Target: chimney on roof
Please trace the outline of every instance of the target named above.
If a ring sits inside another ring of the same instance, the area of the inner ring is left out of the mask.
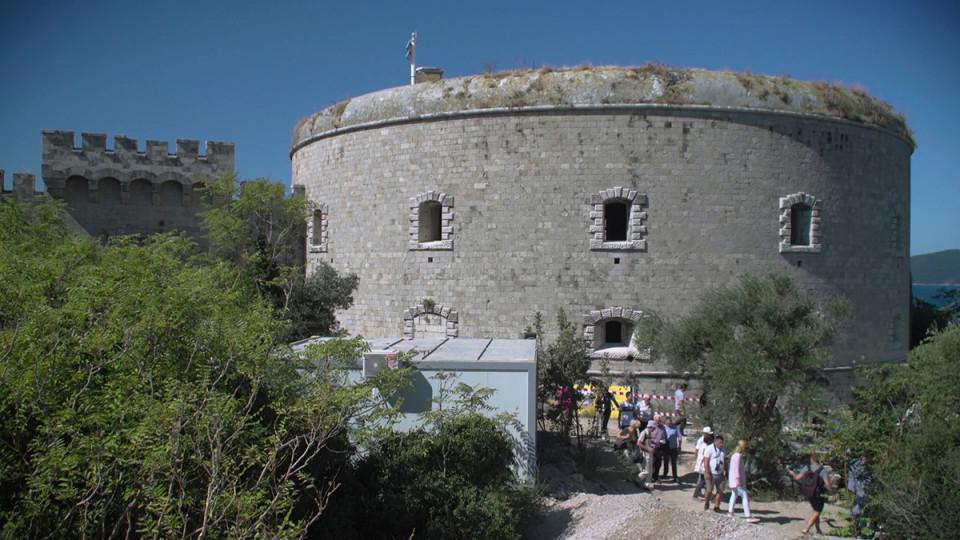
[[[417,67],[415,71],[415,83],[434,82],[442,80],[443,71],[441,68],[435,67]]]

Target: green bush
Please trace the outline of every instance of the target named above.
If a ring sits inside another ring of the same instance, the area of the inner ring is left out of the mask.
[[[519,538],[521,529],[536,509],[533,491],[519,484],[511,468],[514,459],[513,442],[497,420],[475,414],[455,414],[433,428],[393,434],[378,442],[356,466],[355,475],[333,502],[333,506],[316,528],[326,537],[351,538]]]
[[[835,416],[833,429],[827,442],[832,455],[837,459],[864,456],[874,477],[869,506],[886,533],[895,538],[954,538],[960,526],[960,417],[957,413],[960,407],[960,326],[953,324],[913,350],[907,364],[887,365],[870,369],[865,373],[867,384],[854,390],[855,402]]]
[[[281,355],[286,326],[242,271],[223,261],[196,261],[189,241],[173,235],[157,235],[141,241],[120,237],[106,246],[67,233],[60,205],[23,205],[2,201],[0,205],[0,396],[0,527],[5,538],[67,537],[123,537],[296,538],[302,536],[336,490],[348,447],[347,432],[356,439],[359,424],[374,423],[391,412],[372,389],[388,392],[399,384],[400,371],[388,370],[378,379],[348,385],[342,362],[355,359],[363,345],[359,340],[329,342],[305,358]]]

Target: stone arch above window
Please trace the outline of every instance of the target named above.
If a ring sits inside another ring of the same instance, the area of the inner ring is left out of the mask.
[[[307,237],[308,251],[312,253],[318,253],[327,252],[328,246],[328,207],[325,203],[312,204],[312,210],[307,223]]]
[[[408,246],[410,250],[453,250],[453,227],[452,223],[454,216],[453,208],[454,198],[442,192],[428,191],[409,198],[409,237]]]
[[[780,235],[779,252],[821,252],[821,202],[810,194],[799,192],[780,198]]]
[[[609,348],[621,349],[622,356],[639,357],[640,353],[634,347],[632,338],[636,323],[642,318],[644,312],[630,308],[614,307],[594,310],[585,315],[583,321],[583,336],[586,349],[588,354],[592,355],[597,352]],[[616,342],[610,340],[617,338]],[[612,330],[615,335],[611,335]]]
[[[647,213],[642,209],[647,206],[647,196],[632,189],[619,187],[604,190],[593,196],[592,203],[590,234],[590,249],[595,250],[646,250],[646,225]]]
[[[418,304],[407,309],[404,313],[403,337],[410,339],[417,337],[458,337],[459,319],[458,312],[449,307],[437,304],[426,306],[422,304]]]

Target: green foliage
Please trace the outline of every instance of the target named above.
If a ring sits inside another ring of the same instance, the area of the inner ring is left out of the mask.
[[[489,389],[472,387],[460,382],[451,374],[438,373],[436,377],[440,384],[434,401],[438,408],[422,415],[422,427],[411,432],[390,434],[368,445],[366,456],[357,464],[352,482],[345,483],[343,491],[319,525],[327,536],[342,538],[376,537],[381,538],[519,538],[522,527],[537,510],[535,492],[519,484],[511,466],[517,462],[517,443],[506,428],[515,422],[511,415],[484,416],[479,411],[491,412],[487,402],[493,391]]]
[[[236,265],[254,282],[260,294],[290,322],[287,340],[295,340],[317,335],[334,335],[337,331],[336,311],[353,305],[352,294],[359,282],[355,275],[340,276],[330,266],[320,263],[311,277],[306,278],[298,262],[305,245],[305,226],[311,204],[301,195],[285,197],[284,185],[261,179],[245,182],[238,188],[234,177],[222,177],[210,183],[206,189],[210,199],[225,202],[202,213],[213,254]]]
[[[337,487],[350,450],[348,430],[355,441],[382,432],[394,411],[377,397],[401,385],[403,372],[391,370],[360,384],[347,384],[344,364],[357,358],[363,341],[335,341],[309,350],[308,356],[280,355],[286,327],[241,270],[223,261],[201,263],[189,258],[193,248],[187,240],[173,235],[155,235],[140,243],[122,237],[105,246],[66,234],[59,205],[33,206],[0,202],[0,359],[0,519],[3,537],[252,537],[300,538],[323,511]]]
[[[914,348],[924,341],[931,332],[935,333],[945,327],[960,315],[960,290],[952,290],[944,288],[940,290],[938,297],[946,301],[946,305],[939,307],[916,297],[912,298],[910,317],[910,349]]]
[[[543,327],[541,314],[536,313],[534,326],[538,337],[538,400],[541,405],[552,402],[553,406],[545,409],[544,416],[558,426],[561,433],[566,436],[577,423],[577,414],[581,394],[573,390],[575,386],[589,383],[587,372],[590,366],[590,361],[586,353],[582,335],[576,326],[567,319],[565,312],[561,309],[557,314],[557,328],[558,332],[556,340],[544,347],[542,339]]]
[[[782,418],[788,408],[801,412],[818,405],[817,385],[826,357],[822,347],[833,333],[835,319],[842,314],[843,306],[838,302],[828,309],[830,316],[799,291],[787,277],[774,275],[759,278],[746,274],[734,288],[711,291],[690,314],[676,321],[667,321],[652,315],[637,326],[637,341],[650,346],[668,358],[676,371],[695,373],[703,379],[708,400],[706,413],[715,427],[732,435],[734,439],[749,439],[761,475],[774,482],[778,476],[778,463],[783,447],[781,436]]]
[[[336,311],[349,308],[353,302],[353,294],[360,280],[354,273],[342,276],[326,263],[319,263],[309,277],[304,278],[299,271],[291,281],[292,287],[286,310],[286,318],[290,321],[289,340],[296,340],[316,335],[321,336],[337,334],[339,325],[335,315]]]
[[[874,367],[864,373],[868,383],[854,390],[855,402],[835,418],[828,447],[836,458],[848,456],[864,456],[874,476],[870,506],[887,534],[895,538],[952,538],[960,528],[960,428],[960,370],[960,325],[951,325],[913,350],[907,363]]]

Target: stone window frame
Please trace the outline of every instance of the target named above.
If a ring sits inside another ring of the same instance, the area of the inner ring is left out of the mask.
[[[409,230],[408,250],[453,250],[453,240],[454,234],[452,222],[454,218],[454,197],[443,192],[433,191],[428,191],[409,198]],[[420,209],[424,202],[438,202],[441,206],[441,240],[425,242],[419,242]]]
[[[328,205],[324,203],[313,203],[310,207],[310,213],[307,220],[307,245],[309,253],[326,253],[328,250],[328,224],[329,214]],[[319,211],[321,215],[319,237],[319,243],[314,243],[314,236],[317,232],[314,225],[314,214]]]
[[[779,198],[779,211],[780,215],[779,222],[780,227],[779,232],[779,253],[819,253],[821,249],[821,201],[809,193],[799,192]],[[793,206],[800,203],[805,204],[811,208],[810,245],[795,245],[791,243],[792,229],[792,210]]]
[[[459,319],[458,312],[448,306],[437,304],[426,306],[422,304],[417,304],[404,311],[403,318],[403,337],[406,339],[413,339],[416,333],[415,326],[415,318],[422,315],[437,315],[445,319],[446,323],[446,335],[449,339],[458,337],[459,331]]]
[[[610,307],[599,310],[592,310],[583,317],[583,337],[586,351],[588,355],[592,354],[596,352],[595,341],[598,326],[605,323],[610,320],[619,320],[628,322],[634,325],[634,329],[643,316],[643,312],[632,308],[614,307]],[[630,342],[632,345],[633,339],[631,334]]]
[[[592,196],[592,210],[590,214],[591,224],[590,229],[590,250],[646,251],[647,245],[646,238],[647,229],[644,223],[648,217],[647,212],[642,209],[648,205],[647,195],[638,193],[636,190],[619,186],[604,190]],[[629,206],[629,212],[627,224],[627,241],[606,241],[604,229],[604,206],[609,202],[615,201],[624,202]]]

